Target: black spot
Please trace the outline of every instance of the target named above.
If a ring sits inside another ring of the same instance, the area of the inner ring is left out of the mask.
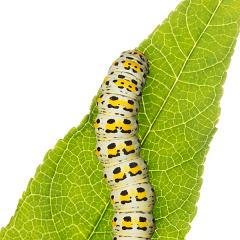
[[[104,178],[107,178],[107,176],[108,175],[104,174]]]
[[[112,130],[106,129],[106,131],[104,132],[109,133],[117,133],[117,129]]]
[[[128,103],[132,105],[134,105],[134,101],[132,100],[128,100]]]
[[[137,227],[137,229],[145,231],[147,230],[147,227]]]
[[[117,220],[117,218],[115,216],[113,220],[115,223]]]
[[[133,109],[129,109],[125,107],[124,106],[123,110],[131,112],[133,112]],[[123,116],[124,116],[124,115],[123,114]]]
[[[126,133],[130,134],[131,132],[131,130],[125,130],[121,129],[121,133]]]
[[[118,167],[114,169],[113,172],[115,174],[117,174],[121,172],[121,169],[122,168]]]
[[[118,106],[114,106],[110,104],[106,105],[109,107],[107,108],[112,108],[117,109],[120,107]]]
[[[119,97],[114,96],[111,96],[110,99],[114,101],[119,99],[117,98]]]
[[[114,66],[118,66],[118,64],[120,63],[116,62],[115,61]]]
[[[120,74],[119,73],[118,78],[124,79],[125,77],[125,76]]]
[[[97,151],[100,151],[102,149],[99,147],[97,147]]]
[[[141,222],[146,222],[147,219],[145,217],[141,217],[140,215],[139,220]]]
[[[131,217],[130,216],[126,216],[122,219],[124,219],[124,221],[129,222],[131,221]]]
[[[109,119],[108,118],[107,123],[112,124],[115,122],[115,119]]]
[[[132,163],[129,163],[130,168],[133,168],[139,165],[135,162],[130,162]]]
[[[96,123],[100,123],[100,119],[98,119],[97,118]]]
[[[109,81],[105,81],[107,82],[104,84],[109,85]]]
[[[134,58],[127,56],[126,58],[130,60],[133,60]]]
[[[121,191],[120,195],[124,196],[128,195],[128,191],[126,190],[122,190],[124,191]]]
[[[133,84],[134,83],[136,85],[137,85],[137,81],[133,79],[131,80]]]
[[[137,201],[139,202],[140,201],[147,201],[147,198],[146,197],[139,199],[137,195],[136,200]]]
[[[106,147],[109,149],[113,149],[117,146],[116,145],[115,143],[111,143]]]
[[[131,121],[128,119],[124,119],[123,123],[126,124],[131,124]]]
[[[128,140],[123,143],[127,144],[125,145],[128,146],[132,145],[132,141],[130,140]]]
[[[138,190],[137,191],[140,193],[144,192],[146,190],[144,188],[140,187],[136,189]]]
[[[111,195],[111,199],[114,199],[114,195]]]
[[[123,230],[132,229],[132,227],[127,227],[123,226],[122,229]]]

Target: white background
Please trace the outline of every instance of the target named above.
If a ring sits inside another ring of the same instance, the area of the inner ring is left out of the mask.
[[[152,32],[155,27],[162,22],[180,1],[179,0],[163,1],[156,0],[148,1],[133,0],[111,1],[104,0],[72,1],[9,1],[0,1],[0,175],[0,226],[5,226],[14,213],[18,200],[25,189],[30,178],[34,175],[36,168],[42,161],[44,155],[48,149],[53,147],[57,140],[63,137],[71,127],[77,126],[83,117],[88,111],[92,98],[96,93],[111,62],[121,51],[135,47]],[[198,206],[198,213],[192,224],[192,228],[186,239],[191,240],[213,239],[224,240],[228,239],[239,240],[240,204],[239,184],[240,180],[240,155],[239,150],[240,126],[240,112],[239,108],[240,98],[240,70],[239,66],[240,58],[240,41],[235,51],[226,81],[224,95],[221,102],[222,112],[218,126],[218,130],[212,142],[205,166],[204,181]]]

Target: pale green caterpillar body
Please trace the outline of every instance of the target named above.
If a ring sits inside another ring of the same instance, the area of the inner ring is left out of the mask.
[[[105,78],[101,86],[101,95],[97,98],[98,115],[94,124],[97,139],[96,154],[104,167],[104,176],[112,190],[110,199],[115,212],[112,222],[114,236],[113,240],[150,240],[154,232],[155,228],[153,213],[153,207],[155,200],[155,194],[153,188],[149,182],[146,162],[140,156],[140,142],[136,136],[138,129],[138,122],[136,118],[139,108],[139,102],[149,69],[149,65],[145,56],[137,50],[130,50],[122,53],[119,58],[115,60],[109,69],[108,74]]]

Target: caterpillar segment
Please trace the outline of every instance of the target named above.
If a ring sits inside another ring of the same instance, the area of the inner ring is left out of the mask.
[[[147,166],[145,162],[142,158],[139,157],[132,160],[125,161],[113,166],[105,167],[104,170],[104,176],[106,179],[109,185],[113,188],[117,188],[131,184],[137,182],[137,183],[144,182],[148,182],[148,179]]]
[[[121,95],[117,95],[112,93],[108,93],[104,94],[101,94],[97,99],[97,105],[99,113],[114,115],[119,115],[127,117],[135,116],[138,113],[139,105],[138,101],[134,99],[129,99],[129,97]]]
[[[128,237],[134,237],[151,238],[152,235],[155,229],[154,222],[153,218],[151,213],[141,212],[125,212],[127,213],[120,212],[116,212],[112,220],[112,224],[113,230],[115,234],[116,235]]]
[[[135,135],[136,135],[138,126],[138,121],[137,123],[136,117],[127,117],[112,115],[111,116],[104,114],[98,114],[97,118],[94,125],[96,134],[98,138],[106,139],[119,138],[124,138],[126,139]]]
[[[143,87],[143,83],[140,82],[136,80],[136,78],[130,74],[122,72],[112,72],[112,74],[110,74],[105,77],[101,87],[102,92],[105,93],[111,93],[128,97],[130,99],[135,99],[139,102],[141,95]]]
[[[94,123],[94,126],[97,140],[96,149],[96,155],[104,167],[104,176],[108,184],[112,190],[110,197],[111,202],[115,211],[112,221],[113,235],[113,240],[150,240],[155,230],[154,218],[152,213],[155,200],[155,195],[154,190],[149,181],[146,162],[140,157],[140,142],[137,137],[138,125],[137,116],[139,108],[139,103],[149,69],[149,65],[146,57],[139,50],[129,50],[121,53],[120,57],[113,62],[101,86],[101,93],[97,99],[98,114]]]
[[[135,136],[133,136],[126,139],[124,138],[99,140],[97,141],[96,150],[96,154],[97,156],[104,166],[110,166],[118,164],[127,160],[130,160],[139,156],[140,152],[140,144],[139,139]]]
[[[113,207],[117,212],[122,212],[139,211],[150,212],[152,211],[152,207],[155,201],[155,196],[154,191],[151,185],[151,184],[145,182],[143,183],[139,183],[128,185],[124,187],[116,189],[113,189],[110,196]]]

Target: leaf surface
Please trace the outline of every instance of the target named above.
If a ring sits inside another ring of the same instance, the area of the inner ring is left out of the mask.
[[[143,93],[139,116],[139,137],[142,143],[141,155],[148,163],[150,178],[156,192],[157,198],[154,210],[157,227],[153,239],[170,240],[177,240],[184,239],[190,228],[190,224],[196,212],[196,203],[198,199],[202,180],[203,165],[210,141],[216,129],[216,124],[220,113],[219,103],[227,70],[239,30],[240,17],[240,5],[238,0],[185,0],[177,8],[138,48],[145,53],[150,63],[150,72]],[[94,99],[89,113],[78,127],[73,129],[46,154],[43,164],[39,166],[34,177],[29,183],[27,189],[19,203],[15,214],[8,225],[0,231],[0,240],[13,240],[17,239],[30,240],[68,239],[101,240],[112,240],[110,223],[113,212],[109,200],[109,190],[102,176],[102,167],[95,155],[95,135],[92,124],[97,112]]]

